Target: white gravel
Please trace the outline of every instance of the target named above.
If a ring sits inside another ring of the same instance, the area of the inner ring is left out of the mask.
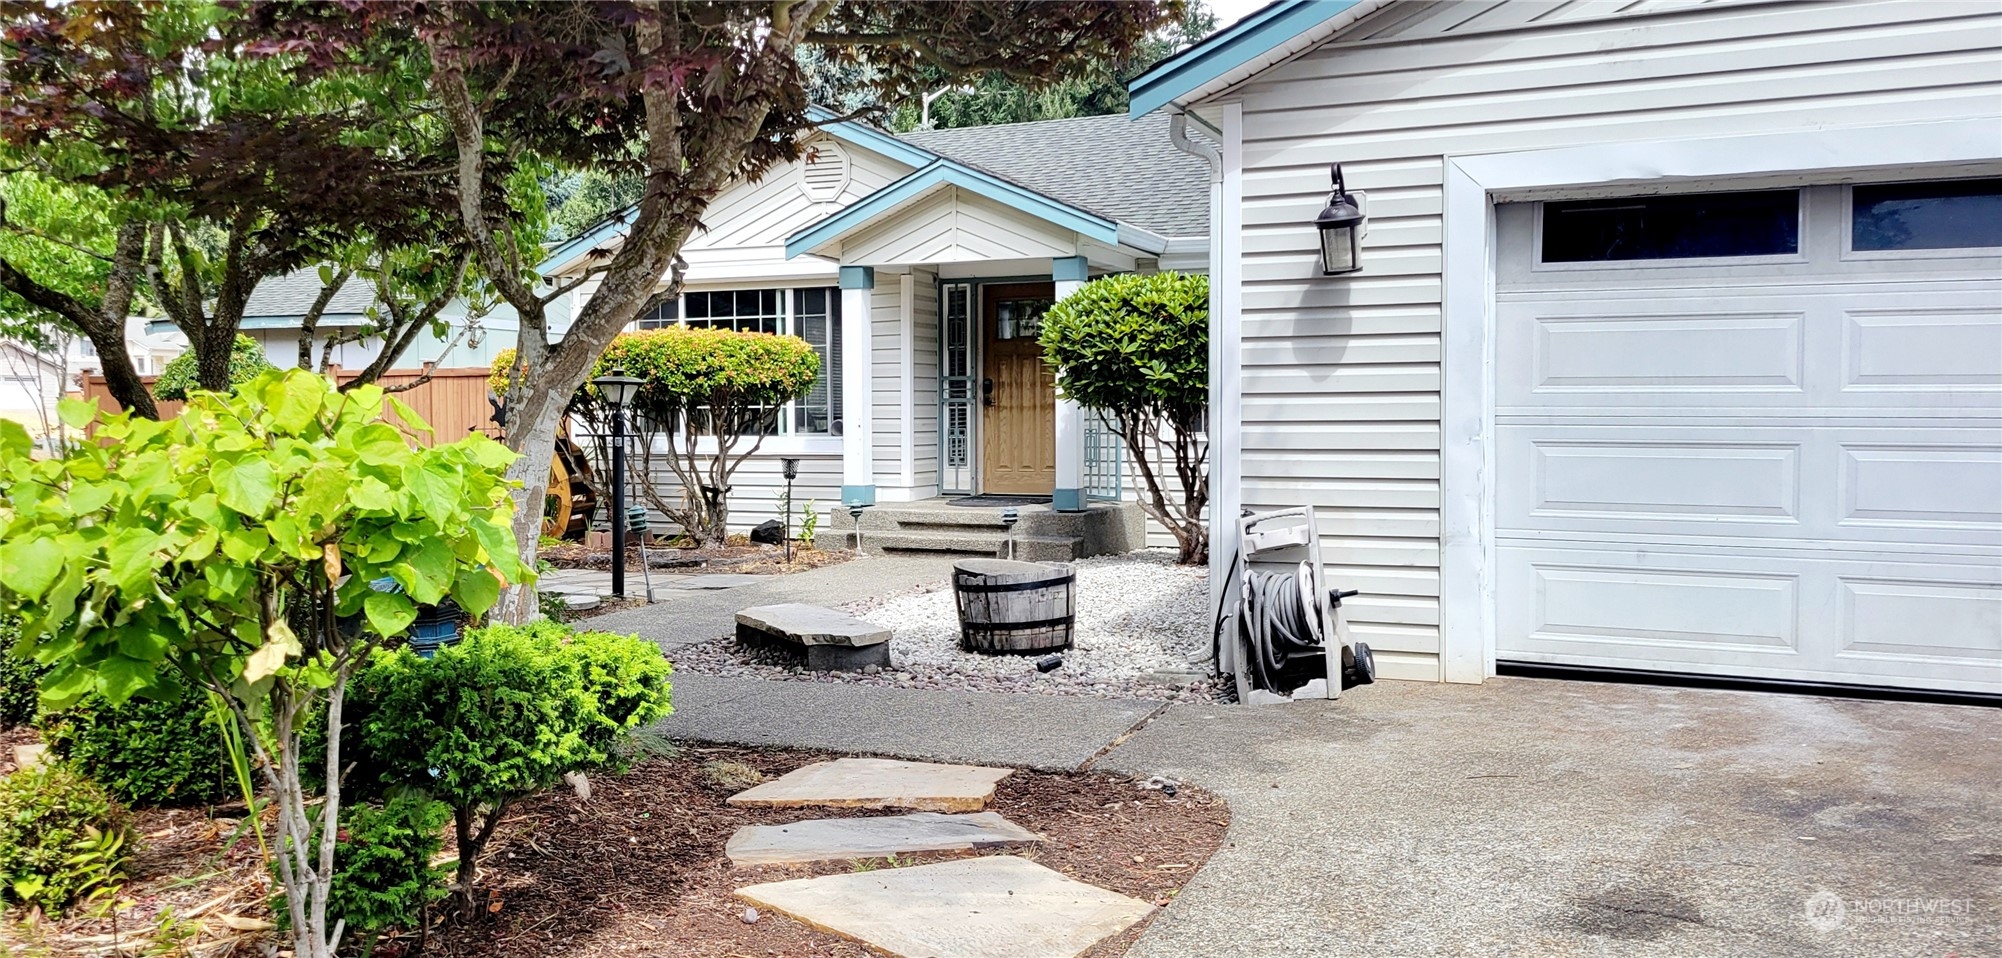
[[[905,593],[847,604],[838,608],[892,629],[891,670],[877,674],[839,672],[815,673],[761,659],[726,640],[674,649],[675,667],[696,673],[807,681],[840,682],[916,688],[1170,699],[1211,696],[1209,670],[1210,626],[1204,568],[1176,566],[1170,551],[1150,550],[1123,556],[1080,560],[1074,564],[1077,571],[1077,618],[1073,649],[1062,652],[1063,666],[1049,673],[1039,673],[1033,663],[1042,656],[989,655],[960,651],[956,611],[949,582],[939,581]]]

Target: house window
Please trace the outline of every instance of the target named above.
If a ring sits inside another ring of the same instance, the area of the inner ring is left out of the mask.
[[[779,434],[804,435],[841,435],[842,422],[840,316],[840,295],[836,287],[689,292],[677,300],[664,301],[636,322],[638,329],[654,329],[674,325],[701,326],[798,336],[812,346],[821,359],[821,373],[806,397],[796,402],[779,417]]]
[[[1547,202],[1542,205],[1542,262],[1569,263],[1794,255],[1799,251],[1800,197],[1798,189],[1743,192],[1644,196],[1602,200]]]
[[[2002,247],[2002,179],[1986,179],[1855,186],[1852,193],[1851,242],[1856,251],[1895,251]]]

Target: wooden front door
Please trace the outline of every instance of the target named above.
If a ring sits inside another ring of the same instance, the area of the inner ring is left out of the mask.
[[[1054,374],[1044,362],[1037,336],[1042,316],[1054,300],[1051,282],[981,286],[982,372],[982,492],[1001,494],[1049,495],[1055,486],[1054,437],[1055,390]]]

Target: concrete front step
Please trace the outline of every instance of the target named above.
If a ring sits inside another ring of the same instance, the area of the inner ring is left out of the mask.
[[[864,530],[862,547],[865,552],[900,553],[934,553],[998,558],[1008,556],[1008,535],[998,533],[945,532],[924,530],[914,531],[872,531]],[[1070,561],[1078,557],[1081,540],[1075,537],[1031,536],[1015,535],[1014,539],[1014,557],[1026,561]],[[842,534],[844,547],[854,547],[854,532]]]

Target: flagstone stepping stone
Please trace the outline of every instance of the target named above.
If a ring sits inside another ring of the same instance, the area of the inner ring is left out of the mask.
[[[992,796],[997,782],[1013,772],[1006,768],[926,763],[861,758],[846,758],[812,764],[730,797],[727,803],[740,806],[801,807],[905,808],[937,812],[973,812],[983,810]]]
[[[743,865],[876,858],[917,852],[971,850],[1038,842],[1043,838],[993,812],[953,815],[922,812],[907,815],[861,818],[807,820],[783,825],[744,826],[733,833],[725,852],[734,864]]]
[[[988,856],[922,866],[885,869],[753,885],[737,891],[738,897],[820,929],[847,936],[902,958],[1073,958],[1100,941],[1126,929],[1152,912],[1150,903],[1083,883],[1016,856]]]
[[[862,671],[873,665],[880,670],[891,667],[890,644],[892,630],[837,610],[803,603],[784,603],[747,608],[735,614],[737,641],[752,648],[776,650],[813,671]]]

